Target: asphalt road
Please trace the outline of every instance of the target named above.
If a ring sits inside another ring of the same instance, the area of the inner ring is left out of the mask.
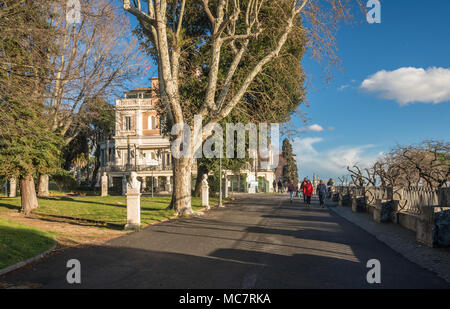
[[[11,283],[15,285],[48,288],[246,288],[450,288],[449,284],[432,273],[409,261],[363,230],[326,209],[321,209],[314,203],[312,208],[306,209],[299,198],[290,205],[287,195],[249,195],[240,197],[223,209],[214,209],[201,218],[176,220],[153,226],[111,241],[101,246],[66,250],[0,278],[0,282]],[[67,269],[66,264],[69,259],[78,259],[81,264],[81,284],[69,285],[66,280]],[[366,265],[369,259],[378,259],[381,264],[381,284],[369,284],[365,277],[369,270]]]

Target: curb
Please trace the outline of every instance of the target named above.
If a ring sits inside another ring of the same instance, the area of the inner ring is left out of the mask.
[[[56,248],[57,244],[56,240],[54,240],[54,243],[52,247],[44,252],[39,254],[24,261],[22,261],[7,267],[1,270],[0,271],[0,276],[2,276],[8,273],[23,267],[31,263],[41,259],[47,255],[51,252]]]

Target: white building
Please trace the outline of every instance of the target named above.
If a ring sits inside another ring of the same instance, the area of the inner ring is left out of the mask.
[[[124,94],[124,98],[116,100],[115,112],[116,122],[115,132],[111,139],[101,144],[101,168],[99,173],[107,172],[110,187],[121,188],[123,175],[128,176],[132,171],[136,171],[138,176],[142,178],[142,189],[150,192],[152,180],[156,192],[171,192],[173,184],[172,159],[169,139],[161,134],[161,118],[156,109],[159,98],[156,90],[158,86],[158,78],[152,78],[152,88],[138,88]],[[275,172],[264,162],[259,162],[240,172],[247,175],[247,183],[262,177],[268,184],[268,190],[272,192],[272,182],[275,178]],[[240,178],[229,171],[224,171],[225,178]],[[193,177],[198,172],[195,165],[192,169]],[[233,186],[229,181],[223,181],[230,185],[230,191]]]

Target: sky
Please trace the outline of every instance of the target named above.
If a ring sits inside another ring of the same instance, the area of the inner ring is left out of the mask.
[[[300,110],[307,115],[308,121],[305,125],[298,116],[292,121],[298,129],[298,134],[293,141],[300,177],[311,177],[315,173],[321,178],[338,177],[346,174],[346,166],[355,164],[366,166],[374,162],[380,154],[388,152],[398,144],[403,145],[415,144],[427,139],[450,140],[450,59],[450,1],[442,0],[419,1],[415,0],[386,0],[381,2],[381,24],[368,24],[364,18],[360,18],[365,22],[352,25],[341,24],[337,34],[337,53],[341,60],[342,70],[334,69],[331,81],[324,82],[326,63],[320,63],[308,56],[302,62],[307,74],[307,99],[309,107],[301,105]]]
[[[368,24],[361,12],[356,18],[359,22],[352,24],[341,24],[337,33],[337,55],[341,58],[340,69],[332,69],[332,79],[325,83],[325,72],[326,62],[318,62],[307,54],[302,62],[307,78],[306,86],[308,106],[301,104],[299,108],[308,120],[306,124],[297,115],[291,120],[298,133],[292,140],[300,177],[312,177],[313,173],[324,179],[335,178],[346,174],[346,165],[368,166],[384,153],[388,152],[397,145],[415,144],[427,139],[449,140],[450,124],[450,17],[450,0],[381,0],[381,23]],[[152,66],[141,79],[135,81],[136,86],[148,86],[148,78],[157,74],[156,66]],[[135,17],[129,18],[135,25]]]

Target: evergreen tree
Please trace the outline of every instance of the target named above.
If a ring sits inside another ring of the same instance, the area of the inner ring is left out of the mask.
[[[286,137],[283,141],[282,148],[282,155],[286,163],[283,167],[283,172],[282,174],[285,181],[289,182],[293,182],[295,184],[299,183],[298,182],[298,172],[297,167],[296,160],[294,159],[292,146],[288,139]]]
[[[34,177],[41,173],[49,173],[60,165],[60,153],[61,141],[58,136],[50,131],[48,118],[44,110],[45,79],[47,75],[48,56],[51,52],[51,40],[52,30],[48,26],[46,19],[48,8],[48,2],[11,0],[0,2],[0,14],[1,18],[0,29],[0,119],[0,174],[10,177],[16,177],[20,180],[22,211],[27,215],[38,206],[34,182]]]

